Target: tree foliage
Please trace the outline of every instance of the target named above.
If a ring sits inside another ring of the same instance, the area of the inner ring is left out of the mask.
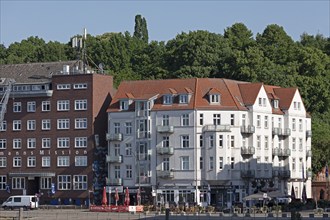
[[[319,170],[326,162],[330,163],[330,56],[330,39],[319,34],[315,36],[303,33],[299,41],[295,42],[285,31],[282,27],[276,24],[268,25],[261,33],[257,33],[255,39],[253,33],[242,23],[237,23],[225,29],[223,35],[201,30],[180,33],[168,42],[149,41],[146,19],[138,14],[135,18],[135,23],[133,37],[129,32],[121,33],[108,33],[98,36],[88,35],[86,42],[88,60],[97,67],[101,62],[107,74],[113,75],[117,86],[122,80],[179,78],[198,77],[220,77],[253,82],[263,82],[267,84],[285,87],[298,87],[303,98],[305,107],[312,117],[313,137],[312,141],[313,155],[313,171]],[[46,42],[42,39],[37,37],[28,37],[30,38],[11,44],[7,49],[4,45],[0,45],[0,64],[59,61],[82,58],[82,52],[70,46],[70,42],[64,44],[57,42]]]

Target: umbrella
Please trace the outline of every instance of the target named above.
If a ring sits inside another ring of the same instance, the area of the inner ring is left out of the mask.
[[[118,189],[116,187],[115,191],[115,195],[116,207],[118,203],[117,203],[119,199]]]
[[[257,192],[259,193],[252,194],[247,196],[242,199],[246,201],[253,200],[261,200],[265,199],[265,195],[267,195],[266,199],[267,198],[268,199],[272,199],[268,196],[269,195],[261,192]]]
[[[303,186],[302,197],[302,202],[305,203],[307,202],[307,198],[306,189],[305,183]]]
[[[138,187],[137,192],[137,204],[140,205],[140,201],[141,197],[140,193],[140,189]]]
[[[129,193],[128,187],[126,187],[125,194],[125,199],[124,204],[127,206],[129,206],[130,202]]]
[[[207,204],[210,205],[211,203],[211,189],[209,184],[208,183],[208,187],[207,198]]]
[[[104,187],[103,190],[102,203],[102,205],[107,205],[107,198],[106,191],[106,187]]]
[[[291,190],[291,199],[293,202],[296,198],[293,184]]]

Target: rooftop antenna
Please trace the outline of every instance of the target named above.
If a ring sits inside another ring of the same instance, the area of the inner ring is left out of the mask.
[[[83,35],[81,37],[77,37],[77,36],[72,38],[72,47],[74,48],[78,48],[79,51],[80,49],[82,53],[83,71],[84,75],[86,72],[86,64],[87,60],[86,49],[87,29],[85,27],[83,30]]]
[[[83,42],[82,40],[83,44],[83,72],[85,75],[86,71],[86,44],[87,34],[87,30],[85,27],[83,31],[84,32],[83,35]]]

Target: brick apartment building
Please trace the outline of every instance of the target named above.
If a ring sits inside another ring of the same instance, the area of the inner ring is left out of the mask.
[[[114,91],[112,76],[97,74],[86,68],[84,72],[80,61],[40,63],[5,65],[0,66],[0,94],[2,98],[6,90],[6,79],[10,78],[16,81],[12,87],[0,133],[0,202],[12,195],[20,195],[25,194],[30,195],[39,194],[41,204],[86,204],[91,200],[97,203],[100,196],[99,192],[104,186],[106,173],[104,169],[105,165],[106,144],[105,137],[107,126],[107,116],[106,109],[109,105]]]

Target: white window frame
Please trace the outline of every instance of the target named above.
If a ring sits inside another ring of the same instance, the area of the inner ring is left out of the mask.
[[[189,135],[182,135],[180,136],[181,148],[190,148],[190,145],[189,147],[190,143],[190,139]]]
[[[181,167],[180,165],[181,170],[189,170],[189,165],[190,167],[189,160],[189,156],[181,156],[180,159],[180,163]]]
[[[13,131],[20,131],[22,128],[21,120],[13,120]]]
[[[1,125],[0,128],[0,132],[5,131],[7,131],[7,121],[5,120],[1,122],[0,121]]]
[[[27,167],[36,167],[36,157],[34,156],[31,156],[27,157]]]
[[[25,189],[25,177],[12,177],[12,189],[14,190],[21,189]]]
[[[42,138],[42,148],[50,148],[51,146],[51,138]]]
[[[190,124],[189,114],[183,114],[181,117],[181,125],[184,126],[189,126]]]
[[[57,111],[69,111],[70,109],[70,101],[68,100],[58,100],[57,103]]]
[[[42,167],[50,167],[51,165],[51,157],[49,156],[42,156]]]
[[[84,100],[75,100],[75,109],[76,111],[80,111],[87,110],[87,99],[82,99]]]
[[[27,148],[30,149],[35,149],[36,147],[36,138],[28,138],[27,141]]]
[[[57,148],[69,148],[70,146],[70,138],[68,137],[58,137],[57,140]]]
[[[40,189],[51,189],[52,179],[51,177],[40,177]]]
[[[87,142],[88,144],[87,140],[87,137],[75,137],[75,148],[87,148]]]
[[[70,165],[70,156],[58,156],[57,159],[57,167],[69,167]]]
[[[75,118],[75,129],[87,129],[87,118]]]
[[[87,185],[88,179],[87,175],[73,175],[73,190],[87,190],[88,184]]]
[[[34,101],[28,101],[27,104],[27,112],[36,112],[36,102]]]
[[[78,167],[87,167],[88,163],[88,157],[86,156],[75,156],[75,166]]]
[[[7,167],[7,158],[5,157],[0,157],[0,167]]]
[[[57,129],[60,130],[70,129],[70,119],[57,119]]]
[[[49,101],[42,101],[42,112],[47,112],[51,111],[51,102]]]
[[[22,139],[18,138],[14,138],[13,141],[13,149],[21,149],[22,147]]]
[[[22,112],[22,103],[20,102],[14,102],[13,105],[13,111],[14,113],[21,112]]]
[[[32,131],[32,130],[36,130],[36,120],[27,120],[27,130]]]
[[[87,89],[87,83],[78,83],[73,85],[73,89]]]
[[[16,156],[14,157],[13,158],[13,167],[21,167],[22,165],[22,158],[20,156]]]
[[[188,104],[188,94],[180,94],[179,97],[179,103],[182,104]]]
[[[71,190],[71,175],[58,175],[57,182],[57,186],[58,190]]]
[[[42,130],[50,130],[51,128],[51,120],[49,119],[42,119]]]
[[[220,94],[211,94],[209,95],[210,103],[211,104],[219,104],[221,99]]]
[[[69,84],[57,84],[57,90],[66,90],[71,89],[71,85]]]
[[[173,102],[173,96],[168,94],[167,94],[163,96],[163,104],[166,105],[171,105]]]
[[[0,149],[7,149],[7,140],[5,139],[0,139]]]

